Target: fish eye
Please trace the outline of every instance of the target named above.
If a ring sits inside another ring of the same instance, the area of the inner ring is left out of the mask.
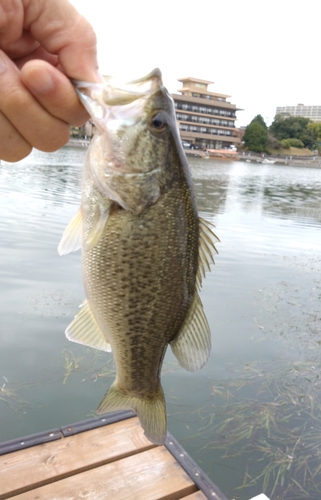
[[[154,130],[155,130],[158,132],[162,132],[165,130],[166,130],[168,124],[166,115],[162,112],[157,112],[151,119],[151,124]]]

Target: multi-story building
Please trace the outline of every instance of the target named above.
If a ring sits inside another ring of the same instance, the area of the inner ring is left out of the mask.
[[[227,101],[230,96],[206,90],[208,85],[214,82],[188,77],[177,80],[183,84],[182,88],[178,90],[181,94],[172,94],[175,104],[176,114],[182,141],[185,141],[196,147],[211,149],[221,149],[233,145],[237,146],[241,140],[235,129],[236,112],[239,108]]]
[[[298,116],[308,118],[313,121],[321,121],[321,105],[310,106],[306,106],[303,104],[299,104],[296,106],[285,106],[276,108],[276,114],[287,114],[291,116]]]

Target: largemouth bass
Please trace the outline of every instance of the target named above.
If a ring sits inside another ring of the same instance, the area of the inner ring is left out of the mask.
[[[145,77],[125,85],[116,85],[111,79],[102,84],[76,82],[79,95],[97,128],[87,153],[84,169],[80,209],[65,231],[59,246],[59,253],[64,254],[82,248],[83,279],[86,299],[66,331],[67,339],[92,347],[113,352],[116,368],[116,378],[97,409],[98,413],[121,409],[131,409],[136,412],[148,439],[157,444],[163,444],[166,436],[166,411],[164,394],[160,381],[162,362],[169,343],[182,368],[192,371],[200,369],[208,359],[211,346],[210,331],[199,295],[202,278],[213,260],[215,236],[209,224],[198,217],[191,177],[177,127],[173,100],[163,86],[160,70],[156,69]]]

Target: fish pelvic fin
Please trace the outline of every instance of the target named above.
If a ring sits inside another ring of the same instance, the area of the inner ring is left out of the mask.
[[[100,210],[96,217],[96,221],[85,242],[84,246],[87,251],[92,249],[97,245],[103,234],[109,217],[110,209],[109,205],[108,208],[104,210]]]
[[[203,367],[206,363],[210,354],[211,346],[211,338],[210,329],[204,312],[202,303],[198,293],[196,292],[192,303],[189,309],[183,324],[178,334],[170,344],[172,351],[178,360],[180,365],[188,371],[195,371]]]
[[[97,409],[97,413],[100,414],[110,411],[125,409],[131,409],[136,413],[139,419],[145,435],[152,443],[159,445],[164,444],[166,437],[167,426],[166,405],[163,390],[160,384],[152,397],[139,397],[129,395],[119,387],[116,380],[107,392],[104,398]]]
[[[82,229],[83,221],[82,216],[81,209],[79,209],[75,216],[71,220],[65,230],[62,237],[58,247],[58,251],[59,255],[65,255],[78,250],[81,248],[82,240]]]
[[[65,334],[68,340],[87,346],[104,351],[111,352],[111,347],[97,323],[86,299],[80,306],[80,311],[78,312],[73,320],[66,329]]]
[[[202,218],[199,218],[199,258],[198,262],[197,283],[199,289],[201,288],[202,282],[203,277],[205,277],[205,273],[210,270],[210,265],[215,263],[214,262],[213,254],[218,252],[215,246],[215,242],[220,242],[219,238],[215,235],[212,229],[214,225]]]

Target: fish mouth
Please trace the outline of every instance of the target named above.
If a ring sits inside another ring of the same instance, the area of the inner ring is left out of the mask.
[[[123,82],[113,77],[104,77],[104,83],[94,83],[72,80],[71,81],[75,87],[81,101],[92,117],[93,111],[92,107],[88,108],[88,100],[92,99],[102,106],[123,106],[130,104],[139,99],[153,95],[163,85],[161,72],[159,68],[156,68],[147,75],[141,78],[127,82]]]
[[[154,70],[144,77],[123,84],[119,83],[116,79],[112,78],[106,80],[107,84],[105,87],[104,101],[107,105],[114,106],[121,106],[132,102],[138,99],[152,95],[163,85],[161,72],[157,67]]]
[[[158,130],[154,137],[151,123],[154,111],[160,109],[164,106],[164,97],[166,90],[163,86],[161,72],[157,67],[147,75],[141,78],[123,83],[113,77],[105,77],[105,81],[101,83],[94,83],[74,81],[75,88],[81,101],[89,113],[97,129],[90,148],[90,162],[88,159],[88,168],[95,186],[102,193],[125,209],[137,214],[157,200],[160,195],[160,180],[163,167],[158,165],[153,155],[151,160],[147,160],[144,156],[148,147],[152,148],[151,143],[152,139],[163,147],[166,139]],[[147,146],[142,146],[141,135],[146,135]],[[133,160],[138,156],[139,160]]]
[[[104,82],[98,83],[94,83],[72,80],[79,98],[91,117],[94,123],[103,135],[106,131],[109,138],[110,145],[108,154],[111,168],[113,163],[118,169],[117,153],[114,155],[113,147],[111,143],[114,142],[112,137],[116,138],[116,143],[119,140],[121,131],[138,123],[142,118],[147,101],[154,95],[163,88],[161,71],[157,67],[147,75],[141,78],[124,83],[113,77],[104,77]]]

